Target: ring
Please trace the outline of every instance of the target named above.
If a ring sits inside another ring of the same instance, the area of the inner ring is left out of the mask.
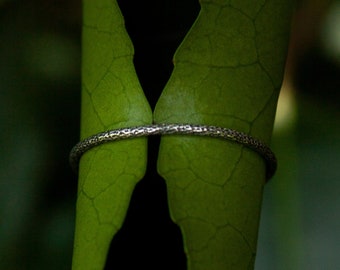
[[[265,160],[266,166],[266,180],[268,181],[274,174],[277,168],[277,160],[274,153],[272,152],[270,148],[260,141],[247,134],[231,129],[215,126],[202,125],[184,124],[152,124],[150,125],[140,126],[110,130],[93,135],[77,143],[72,149],[69,156],[69,162],[74,171],[77,172],[80,159],[85,152],[94,147],[106,143],[126,139],[142,137],[154,135],[190,135],[205,136],[219,138],[235,142],[245,146],[256,152]]]

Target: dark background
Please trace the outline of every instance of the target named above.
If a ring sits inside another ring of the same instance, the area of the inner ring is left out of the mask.
[[[27,1],[0,1],[0,239],[0,269],[70,269],[72,252],[77,181],[68,164],[68,153],[79,137],[80,100],[81,4],[79,0],[35,0]],[[340,244],[339,169],[340,132],[339,127],[340,51],[339,46],[340,12],[339,1],[299,1],[294,22],[286,75],[286,92],[291,93],[292,100],[285,100],[290,117],[282,126],[274,131],[273,148],[279,159],[279,172],[266,186],[261,221],[256,269],[337,269]],[[136,187],[123,228],[113,240],[106,269],[131,269],[136,266],[151,269],[185,269],[185,259],[180,231],[171,221],[168,213],[165,183],[156,173],[156,161],[159,138],[150,138],[149,143],[149,162],[146,176]],[[122,0],[118,1],[126,20],[126,26],[135,47],[135,66],[146,96],[153,108],[171,72],[173,54],[199,12],[198,1],[142,1]]]

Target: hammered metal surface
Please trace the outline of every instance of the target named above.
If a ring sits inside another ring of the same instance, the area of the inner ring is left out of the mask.
[[[153,125],[138,126],[134,127],[111,130],[99,133],[89,137],[81,141],[73,147],[70,153],[69,160],[73,170],[77,172],[78,168],[78,164],[81,157],[85,152],[94,147],[107,142],[111,142],[119,140],[135,138],[156,135],[190,135],[214,137],[236,142],[249,148],[258,153],[265,160],[267,168],[266,169],[266,179],[269,180],[275,173],[277,166],[277,160],[270,148],[260,141],[242,132],[231,129],[214,126],[185,124],[151,124]]]

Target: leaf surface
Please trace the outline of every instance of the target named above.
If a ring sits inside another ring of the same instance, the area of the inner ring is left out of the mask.
[[[270,141],[277,100],[281,83],[286,55],[292,5],[291,1],[277,0],[248,1],[224,0],[202,0],[200,13],[197,20],[176,53],[174,59],[174,71],[157,104],[154,115],[155,123],[185,123],[215,125],[235,129],[249,134],[268,144]],[[253,269],[256,251],[256,246],[262,191],[265,180],[265,164],[259,155],[241,145],[217,139],[185,136],[163,136],[161,142],[157,169],[167,182],[170,209],[172,218],[182,229],[188,261],[188,270],[206,269]]]
[[[82,91],[81,134],[82,139],[99,132],[111,129],[147,124],[152,123],[152,113],[137,78],[133,64],[133,46],[126,32],[123,19],[116,1],[106,0],[83,0],[83,14]],[[105,144],[94,148],[84,154],[80,162],[74,250],[72,270],[103,269],[105,264],[108,249],[113,236],[121,226],[126,214],[131,194],[135,185],[143,176],[146,170],[147,154],[147,138],[139,138]]]

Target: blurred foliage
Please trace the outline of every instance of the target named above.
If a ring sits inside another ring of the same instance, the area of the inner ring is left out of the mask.
[[[80,80],[79,76],[80,42],[79,20],[77,25],[63,17],[67,6],[56,12],[53,7],[44,8],[44,1],[8,1],[1,6],[0,13],[0,55],[1,61],[0,72],[1,76],[0,105],[1,114],[0,153],[0,269],[68,269],[70,264],[73,238],[75,195],[76,184],[72,174],[68,167],[67,157],[69,149],[77,139],[79,111],[79,94]]]

